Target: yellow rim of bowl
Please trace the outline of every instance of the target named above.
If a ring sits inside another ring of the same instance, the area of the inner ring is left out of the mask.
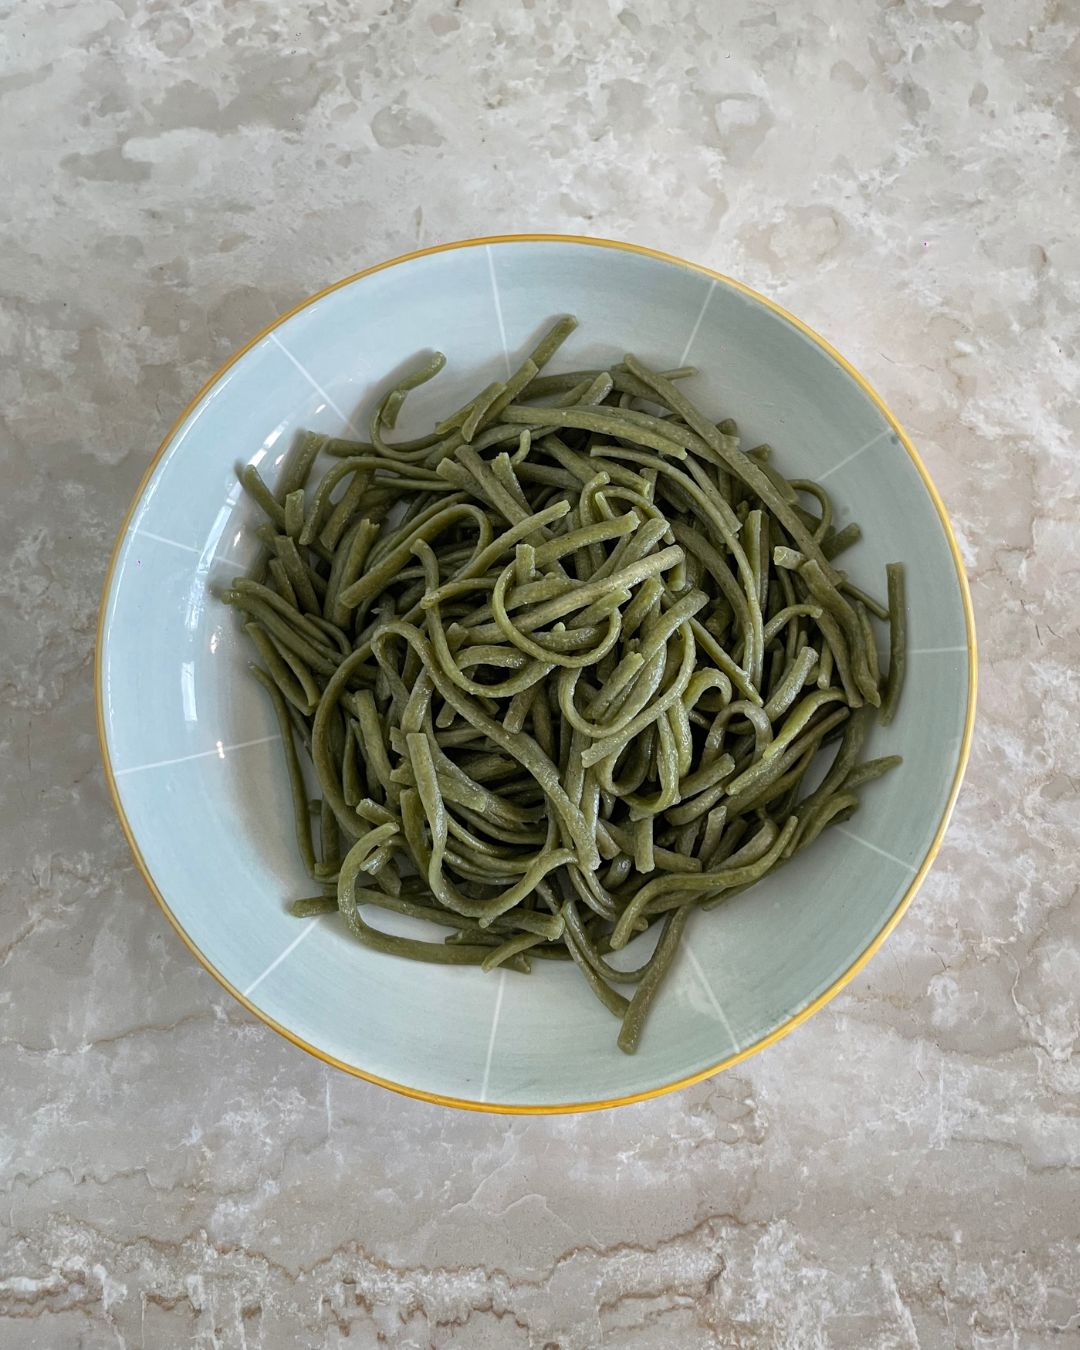
[[[894,415],[866,379],[822,337],[780,305],[731,277],[659,250],[615,240],[574,235],[539,233],[477,237],[417,250],[369,267],[327,286],[281,315],[231,356],[200,389],[177,418],[148,465],[124,517],[109,559],[98,616],[94,669],[98,737],[109,793],[138,869],[150,891],[179,936],[199,962],[239,1003],[278,1034],[324,1063],[408,1097],[444,1106],[481,1112],[523,1115],[569,1114],[632,1104],[691,1086],[737,1064],[780,1040],[828,1003],[867,964],[899,922],[920,887],[938,853],[957,798],[970,753],[977,692],[977,652],[973,609],[961,554],[946,508],[917,451]],[[911,459],[937,511],[952,554],[962,598],[968,659],[968,698],[959,757],[945,808],[924,860],[891,916],[860,957],[811,1003],[753,1045],[697,1073],[651,1089],[609,1100],[547,1105],[500,1104],[450,1097],[399,1084],[337,1059],[305,1041],[267,1015],[240,992],[218,971],[195,945],[167,903],[146,866],[121,802],[107,744],[101,688],[101,663],[106,611],[116,562],[132,516],[153,473],[174,436],[211,388],[253,347],[292,316],[336,290],[382,270],[428,255],[470,247],[520,242],[560,242],[615,249],[677,264],[718,281],[766,306],[816,343],[854,380],[887,420]]]

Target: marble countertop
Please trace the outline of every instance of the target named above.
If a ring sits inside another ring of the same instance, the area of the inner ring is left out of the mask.
[[[787,1348],[1053,1350],[1080,1345],[1080,937],[1077,741],[1080,567],[1079,14],[1062,0],[699,5],[686,0],[156,1],[50,0],[1,6],[0,507],[9,561],[0,574],[0,685],[3,689],[0,868],[0,1342],[5,1348],[284,1347]],[[895,936],[840,997],[783,1042],[712,1081],[640,1106],[580,1117],[518,1119],[460,1114],[402,1099],[323,1067],[256,1022],[195,964],[146,892],[113,816],[97,755],[91,672],[97,602],[112,537],[151,453],[183,404],[236,345],[304,295],[373,261],[446,239],[529,229],[605,235],[669,249],[744,279],[808,320],[867,374],[912,433],[953,514],[972,582],[983,654],[980,714],[968,779],[938,863]]]

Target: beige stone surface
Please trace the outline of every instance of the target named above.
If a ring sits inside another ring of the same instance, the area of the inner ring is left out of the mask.
[[[9,0],[1,5],[0,506],[6,561],[0,572],[0,1084],[0,1345],[6,1348],[535,1347],[1059,1350],[1080,1344],[1080,911],[1078,896],[1080,276],[1080,11],[1068,0],[810,0],[806,4],[672,0],[143,0]],[[664,247],[745,279],[806,319],[867,373],[909,428],[951,508],[970,572],[982,641],[982,696],[970,774],[940,860],[896,936],[841,997],[782,1043],[706,1085],[616,1113],[538,1120],[469,1116],[411,1102],[324,1068],[251,1019],[197,966],[156,909],[132,863],[108,801],[95,742],[91,666],[98,595],[112,538],[149,456],[183,404],[235,345],[304,295],[371,262],[440,240],[527,229],[593,233]]]

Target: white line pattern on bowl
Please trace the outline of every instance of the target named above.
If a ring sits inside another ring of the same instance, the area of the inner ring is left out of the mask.
[[[132,535],[153,540],[196,555],[201,556],[203,550],[198,548],[147,530],[137,528],[132,531]]]
[[[500,295],[494,265],[492,250],[490,245],[485,245],[485,251],[491,283],[494,308],[503,353],[506,372],[508,377],[512,374],[512,365],[505,328]]]
[[[683,950],[703,989],[716,1015],[718,1021],[722,1024],[730,1039],[733,1053],[737,1053],[740,1047],[732,1027],[721,1005],[715,992],[691,946],[687,943]]]
[[[304,929],[265,969],[253,982],[244,989],[244,996],[248,997],[260,983],[282,963],[294,950],[297,946],[307,938],[320,921],[322,915],[312,918]]]
[[[685,364],[708,308],[709,303],[716,288],[717,283],[714,278],[708,286],[695,322],[691,330],[677,365],[681,366]]]
[[[315,379],[307,369],[293,354],[278,337],[275,332],[270,332],[268,336],[308,381],[316,392],[324,399],[326,403],[345,423],[358,439],[363,439],[362,435],[350,419],[338,406],[330,396]]]
[[[827,470],[817,475],[816,481],[820,483],[824,481],[834,473],[855,459],[882,440],[895,434],[890,426],[884,430]]]
[[[500,970],[492,1023],[487,1050],[483,1077],[480,1094],[480,1102],[486,1102],[497,1031],[501,1014],[506,975],[506,970]]]
[[[280,734],[275,734],[247,741],[226,745],[219,741],[214,747],[208,750],[157,761],[127,767],[115,771],[115,776],[119,777],[151,769],[161,768],[204,758],[216,757],[224,759],[228,753],[251,747],[280,741]]]
[[[917,871],[916,867],[893,854],[881,848],[846,828],[838,825],[833,828],[838,832],[865,846],[872,851],[902,867],[913,874]]]

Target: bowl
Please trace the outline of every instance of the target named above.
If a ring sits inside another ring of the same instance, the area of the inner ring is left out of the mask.
[[[201,963],[256,1016],[316,1057],[372,1082],[445,1105],[521,1113],[572,1111],[628,1103],[697,1081],[771,1044],[823,1005],[863,966],[902,916],[938,851],[966,762],[974,712],[975,652],[972,613],[960,556],[941,500],[898,422],[862,377],[806,325],[737,281],[651,249],[606,240],[530,235],[471,240],[420,251],[362,271],[298,305],[233,356],[189,405],[154,456],[119,534],[107,578],[100,619],[96,677],[101,745],[110,790],[139,868],[164,912]],[[285,903],[309,892],[291,837],[287,781],[272,709],[246,669],[250,654],[236,618],[214,592],[254,560],[256,512],[240,494],[236,465],[252,462],[271,478],[300,428],[341,435],[363,426],[373,389],[419,354],[437,347],[449,358],[445,372],[410,399],[406,435],[505,371],[553,317],[565,312],[582,320],[554,368],[606,364],[630,350],[657,366],[691,363],[701,368],[687,389],[714,416],[735,416],[747,444],[770,442],[783,473],[827,481],[843,521],[858,520],[864,535],[844,566],[863,587],[881,592],[886,561],[907,563],[910,659],[901,711],[890,728],[874,728],[869,754],[902,753],[904,766],[868,790],[853,821],[829,830],[791,866],[694,922],[635,1056],[617,1050],[615,1021],[596,1003],[573,967],[543,962],[531,977],[416,964],[358,946],[336,915],[297,921]]]

